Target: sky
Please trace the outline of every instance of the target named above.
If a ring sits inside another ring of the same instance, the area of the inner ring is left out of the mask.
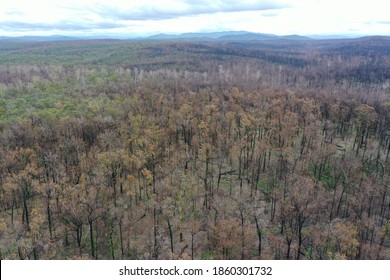
[[[160,33],[177,34],[189,32],[244,31],[282,35],[296,34],[301,35],[386,35],[390,36],[390,5],[388,0],[358,0],[352,1],[340,0],[202,0],[62,0],[0,0],[0,36],[42,36],[55,35],[78,36],[133,37],[142,37]]]

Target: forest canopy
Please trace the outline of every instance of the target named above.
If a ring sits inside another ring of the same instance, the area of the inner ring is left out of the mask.
[[[304,41],[282,40],[266,42],[136,41],[102,40],[53,42],[1,42],[0,50],[0,259],[390,259],[390,62],[389,37],[371,37],[351,40],[316,40]]]

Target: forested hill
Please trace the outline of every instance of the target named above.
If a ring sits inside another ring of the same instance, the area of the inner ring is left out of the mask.
[[[0,259],[390,259],[390,62],[389,37],[369,37],[348,40],[287,40],[214,42],[93,40],[44,42],[0,42]]]
[[[157,70],[162,69],[182,71],[206,72],[209,76],[224,70],[228,76],[224,79],[235,84],[240,83],[240,79],[243,74],[247,81],[258,84],[259,80],[263,83],[274,83],[304,86],[321,86],[322,81],[340,83],[344,82],[363,85],[385,84],[390,78],[389,62],[390,52],[389,47],[390,37],[366,37],[357,39],[329,40],[290,40],[214,42],[150,41],[93,40],[50,42],[7,42],[0,44],[0,66],[9,68],[13,65],[58,66],[69,68],[73,68],[77,66],[90,67],[121,67],[127,69]],[[1,75],[1,83],[6,83],[7,75]]]

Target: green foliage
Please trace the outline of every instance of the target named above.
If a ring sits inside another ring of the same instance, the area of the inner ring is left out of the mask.
[[[260,187],[260,188],[265,194],[269,195],[271,191],[271,189],[270,185],[264,178],[260,178],[258,182],[258,187]]]
[[[200,257],[201,260],[213,260],[214,258],[213,252],[209,251],[205,251],[204,253],[203,251]]]
[[[335,188],[338,181],[339,182],[345,182],[346,178],[346,176],[343,170],[337,168],[331,163],[318,164],[316,168],[313,162],[309,162],[308,170],[312,177],[316,178],[326,186],[331,189]]]
[[[5,101],[4,100],[0,100],[0,118],[7,114],[7,105]]]

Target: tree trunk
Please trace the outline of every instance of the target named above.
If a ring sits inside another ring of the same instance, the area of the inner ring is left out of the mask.
[[[93,232],[93,221],[91,220],[89,220],[89,224],[90,238],[91,250],[91,254],[92,258],[95,258],[95,251],[94,247],[95,247],[94,243]]]
[[[120,237],[121,253],[122,259],[124,259],[124,248],[123,239],[122,224],[122,219],[121,217],[119,224],[119,231]]]
[[[167,218],[167,221],[169,233],[170,243],[171,251],[172,255],[174,254],[173,241],[173,234],[169,218]]]
[[[50,239],[53,239],[52,232],[52,221],[51,217],[50,200],[50,195],[48,195],[47,202],[47,214],[48,222],[50,237]]]
[[[260,226],[258,220],[256,216],[254,216],[255,221],[256,225],[257,234],[258,238],[258,256],[261,257],[262,249],[262,235]]]

